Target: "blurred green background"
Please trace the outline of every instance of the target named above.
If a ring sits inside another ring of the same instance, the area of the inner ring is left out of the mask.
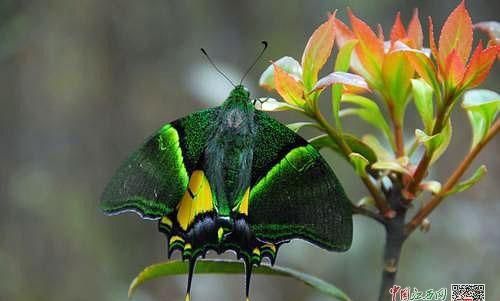
[[[425,17],[431,14],[439,27],[458,1],[391,1],[225,1],[109,0],[55,0],[51,1],[3,0],[0,4],[0,155],[0,300],[125,300],[129,282],[144,266],[166,259],[166,244],[155,223],[141,220],[134,214],[107,218],[97,209],[100,192],[120,162],[149,135],[164,123],[205,107],[221,104],[231,88],[210,66],[198,51],[203,46],[232,79],[238,79],[260,49],[260,40],[270,41],[269,50],[245,82],[254,95],[263,96],[267,93],[257,87],[258,77],[270,60],[286,55],[300,58],[308,36],[326,17],[328,12],[339,8],[338,16],[345,20],[347,5],[371,24],[381,23],[387,33],[397,11],[401,10],[406,24],[414,7],[419,7],[426,29]],[[449,199],[431,216],[432,228],[430,234],[414,233],[403,250],[398,284],[425,289],[447,287],[453,282],[486,283],[488,300],[500,300],[500,196],[500,141],[497,137],[473,164],[486,163],[490,169],[487,177],[471,190]],[[379,224],[356,216],[354,240],[351,250],[343,254],[327,252],[302,241],[295,241],[281,248],[277,263],[308,272],[336,284],[355,300],[375,300],[380,280],[383,232]],[[252,300],[327,300],[324,296],[293,280],[255,275],[252,286]],[[194,277],[193,300],[243,300],[243,276]],[[469,148],[470,129],[465,115],[458,106],[454,116],[454,141],[431,177],[444,179]],[[184,300],[185,276],[152,281],[140,288],[134,300]],[[361,198],[366,192],[345,162],[329,153],[325,153],[353,200]],[[467,2],[474,22],[499,19],[500,2],[475,0]],[[497,65],[484,87],[498,91],[499,73]],[[408,138],[419,124],[412,108],[408,114]],[[346,126],[358,133],[372,129],[351,118]],[[299,115],[274,115],[284,121],[299,121]]]

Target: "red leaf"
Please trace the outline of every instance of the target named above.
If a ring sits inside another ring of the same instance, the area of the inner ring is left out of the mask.
[[[396,18],[392,27],[390,36],[391,42],[392,43],[396,42],[398,40],[402,40],[406,38],[407,34],[403,24],[401,20],[400,13],[399,11],[396,16]]]
[[[442,73],[445,68],[444,67],[444,61],[441,60],[436,44],[435,40],[433,22],[432,23],[432,19],[429,15],[428,19],[429,27],[429,42],[432,56],[433,56],[437,64],[437,77],[442,78]]]
[[[439,56],[438,51],[435,40],[434,30],[433,25],[432,19],[429,15],[428,19],[429,27],[429,43],[432,55],[439,63]]]
[[[275,86],[277,91],[284,100],[289,104],[302,106],[305,102],[304,97],[303,99],[304,88],[302,84],[277,65],[273,63],[274,69],[274,78]]]
[[[410,45],[415,48],[420,49],[423,47],[423,33],[421,24],[419,18],[418,9],[415,9],[412,18],[409,23],[408,28],[407,34],[409,39],[412,41],[413,45]]]
[[[340,49],[346,42],[347,42],[351,40],[356,39],[356,37],[352,31],[350,30],[348,26],[341,21],[335,18],[334,20],[335,24],[335,30],[336,42]]]
[[[467,61],[472,48],[473,28],[471,18],[466,8],[463,0],[458,7],[454,9],[445,22],[440,35],[439,44],[439,52],[441,60],[443,61],[448,58],[452,51],[456,50],[458,56],[465,62]]]
[[[380,78],[380,73],[384,55],[384,48],[383,43],[370,28],[367,24],[353,14],[351,10],[348,10],[348,14],[352,25],[353,31],[357,39],[360,41],[356,47],[356,52],[364,68],[375,78]]]
[[[472,88],[477,86],[482,83],[487,76],[495,61],[496,56],[499,52],[498,50],[498,46],[489,47],[483,50],[481,42],[476,48],[466,69],[462,85],[465,88]]]
[[[304,84],[307,89],[311,88],[317,80],[319,71],[326,62],[330,55],[333,47],[335,36],[335,13],[330,16],[328,20],[318,27],[311,36],[306,46],[302,57],[303,79]]]
[[[458,86],[464,77],[465,69],[465,63],[462,59],[458,53],[458,51],[454,49],[448,56],[445,63],[445,77],[449,88]]]
[[[340,49],[349,41],[356,39],[355,34],[350,30],[348,26],[341,21],[335,18],[335,32],[336,42]],[[365,69],[362,65],[358,53],[358,49],[351,54],[351,60],[350,64],[352,69],[357,73],[369,80],[371,76]]]

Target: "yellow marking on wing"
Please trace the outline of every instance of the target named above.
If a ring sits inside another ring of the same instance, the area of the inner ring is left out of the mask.
[[[255,255],[260,256],[261,252],[260,254],[260,249],[258,248],[254,248],[253,251],[253,255]]]
[[[214,209],[213,205],[212,192],[208,180],[202,170],[195,170],[192,174],[189,181],[188,187],[178,206],[177,219],[182,229],[186,230],[193,221],[196,216],[202,213],[208,212]]]
[[[170,227],[172,227],[173,223],[172,222],[169,218],[165,216],[166,217],[162,217],[161,222],[161,223]]]
[[[248,215],[249,198],[250,192],[250,188],[247,188],[239,204],[238,209],[237,209],[239,213],[249,216]]]

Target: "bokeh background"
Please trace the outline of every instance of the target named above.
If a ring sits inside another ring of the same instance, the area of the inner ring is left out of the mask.
[[[260,49],[260,40],[269,40],[270,48],[245,82],[254,95],[263,96],[267,93],[257,87],[258,77],[270,60],[286,55],[299,58],[309,35],[326,17],[328,12],[339,8],[338,16],[345,20],[347,5],[371,24],[381,23],[387,33],[397,11],[401,10],[406,24],[414,7],[419,7],[422,16],[432,15],[439,27],[458,1],[413,0],[343,1],[256,1],[75,0],[31,1],[25,0],[1,0],[0,9],[0,300],[125,300],[129,282],[145,266],[166,259],[166,244],[155,223],[141,220],[135,215],[105,217],[98,209],[99,194],[119,163],[151,133],[164,123],[205,107],[220,104],[232,87],[214,71],[198,51],[203,46],[232,79],[238,79]],[[473,164],[486,163],[490,170],[488,176],[471,190],[447,200],[431,217],[432,227],[429,233],[415,233],[404,247],[398,281],[400,285],[425,289],[446,287],[455,282],[486,283],[488,300],[500,300],[500,184],[500,139],[495,139]],[[346,254],[330,253],[298,240],[281,248],[277,263],[311,273],[337,285],[355,300],[376,300],[380,278],[383,232],[379,224],[356,216],[353,246]],[[252,288],[253,300],[327,300],[324,296],[291,279],[254,276]],[[243,300],[243,276],[194,276],[193,300]],[[470,130],[465,113],[458,106],[453,116],[455,140],[437,165],[433,178],[443,180],[468,150]],[[141,287],[133,300],[183,300],[186,277],[173,277],[153,281]],[[331,153],[325,153],[353,200],[361,198],[366,192],[347,164]],[[498,19],[500,1],[473,0],[467,4],[475,22]],[[499,71],[497,65],[484,87],[498,91]],[[372,130],[359,121],[350,119],[347,128],[359,133]],[[412,108],[408,114],[408,138],[419,124]],[[299,121],[300,115],[275,114],[282,121]]]

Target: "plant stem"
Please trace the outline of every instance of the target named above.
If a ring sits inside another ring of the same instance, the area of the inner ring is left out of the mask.
[[[412,219],[406,227],[405,231],[407,235],[413,232],[432,211],[440,204],[447,194],[458,182],[472,162],[487,143],[492,140],[495,135],[500,131],[500,118],[493,125],[486,134],[485,138],[474,147],[461,162],[444,185],[439,193],[432,198]]]
[[[352,210],[353,214],[358,214],[366,216],[371,218],[382,224],[385,224],[386,221],[383,216],[366,208],[362,207],[364,206],[359,206],[352,204]]]
[[[321,113],[319,109],[315,109],[313,117],[323,128],[330,137],[338,144],[344,155],[348,158],[352,151],[343,138],[341,134],[336,131],[328,122]],[[390,215],[392,211],[388,205],[387,201],[381,196],[377,188],[373,183],[369,177],[367,175],[361,176],[361,178],[366,187],[372,196],[378,209],[382,212],[383,215]]]
[[[393,219],[387,219],[385,223],[386,237],[385,242],[384,255],[383,259],[384,263],[382,275],[382,279],[379,294],[379,301],[391,301],[390,289],[394,286],[399,263],[400,256],[403,245],[407,237],[404,230],[404,226],[407,209],[406,205],[403,203],[403,199],[400,187],[395,187],[385,194],[392,208],[395,210],[396,214]],[[399,185],[394,182],[394,186]]]
[[[402,124],[401,120],[398,119],[395,112],[394,111],[394,106],[391,101],[388,101],[388,107],[390,118],[391,119],[394,130],[395,144],[395,152],[396,158],[398,158],[403,157],[405,153],[404,146],[404,140],[403,133]]]
[[[421,182],[427,174],[427,171],[432,159],[432,153],[430,153],[426,150],[415,171],[413,175],[413,180],[409,185],[406,191],[409,197],[406,201],[408,204],[412,201],[416,193]],[[454,102],[449,100],[444,102],[444,106],[438,112],[434,126],[431,135],[435,135],[442,131],[444,126],[446,113],[450,105]]]
[[[393,123],[394,129],[395,138],[396,148],[396,157],[398,157],[399,158],[404,156],[404,144],[402,127],[400,123],[399,122],[395,122]]]

